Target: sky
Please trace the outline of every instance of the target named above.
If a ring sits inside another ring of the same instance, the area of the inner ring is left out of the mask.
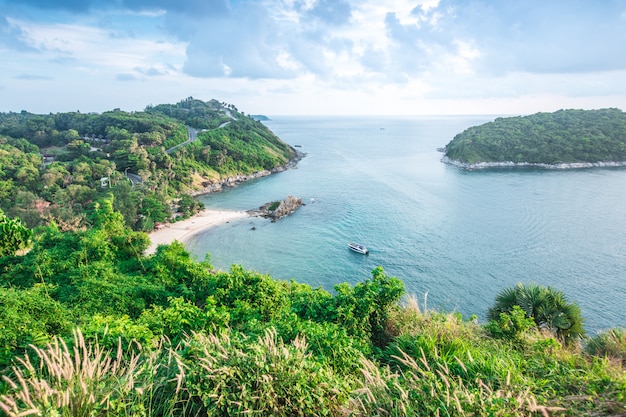
[[[588,109],[615,107],[626,110],[626,0],[160,0],[0,0],[0,112],[21,111],[44,114],[70,111],[99,112],[116,109],[139,112],[149,105],[177,102],[189,96],[206,101],[214,99],[232,104],[247,114],[282,115],[368,115],[525,114],[571,108]]]

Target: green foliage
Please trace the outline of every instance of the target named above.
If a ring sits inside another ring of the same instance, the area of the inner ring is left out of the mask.
[[[50,297],[48,291],[53,289],[38,283],[31,288],[21,290],[0,287],[0,367],[7,366],[15,355],[23,352],[31,344],[41,346],[57,335],[66,335],[71,332],[72,324],[72,317],[68,308]]]
[[[525,313],[527,317],[532,318],[539,329],[544,329],[554,333],[560,339],[567,342],[575,342],[584,336],[583,321],[580,309],[576,304],[568,302],[564,293],[551,287],[545,287],[535,284],[524,285],[520,283],[516,286],[505,289],[496,296],[495,304],[489,309],[487,315],[490,320],[501,321],[501,313],[511,314],[515,306],[519,306]]]
[[[232,326],[254,329],[257,323],[268,323],[280,317],[288,311],[289,305],[286,283],[274,280],[269,276],[246,270],[240,266],[234,265],[229,273],[217,273],[207,282],[207,292],[217,301],[219,306],[227,307],[231,312]]]
[[[281,202],[279,201],[275,201],[268,207],[268,211],[274,211],[279,206]]]
[[[490,162],[504,162],[548,164],[585,162],[626,161],[626,114],[618,109],[603,109],[599,110],[562,110],[552,113],[542,113],[521,117],[498,118],[492,122],[470,128],[457,135],[445,148],[445,154],[449,159],[467,163]]]
[[[125,350],[132,349],[136,344],[141,345],[150,346],[160,339],[150,330],[148,325],[139,322],[126,315],[112,316],[114,315],[102,315],[97,313],[92,316],[82,326],[82,333],[86,341],[96,343],[104,349],[113,350],[120,346]]]
[[[522,416],[531,415],[536,412],[548,413],[554,408],[538,405],[533,395],[526,389],[506,383],[498,389],[482,381],[477,384],[467,378],[456,377],[447,365],[437,362],[433,364],[424,356],[415,357],[400,351],[397,360],[403,366],[400,372],[392,372],[387,368],[379,368],[373,362],[365,361],[363,367],[363,380],[352,401],[353,416],[465,416],[472,415],[495,416]],[[459,360],[459,365],[464,366],[463,362]]]
[[[169,306],[163,307],[157,305],[148,310],[145,310],[139,319],[138,322],[146,326],[154,334],[166,337],[174,343],[179,343],[185,336],[195,332],[214,332],[227,327],[230,319],[229,310],[222,307],[218,307],[216,301],[211,297],[208,298],[206,303],[201,308],[179,297],[179,298],[169,298]]]
[[[487,328],[495,337],[516,340],[520,340],[524,334],[531,329],[537,328],[535,322],[532,317],[528,317],[522,308],[514,304],[510,312],[501,312],[498,320],[492,320],[488,323]]]
[[[23,224],[19,218],[9,219],[0,209],[0,256],[14,255],[19,250],[25,248],[31,244],[32,231],[25,226]]]
[[[493,322],[485,327],[454,314],[421,310],[410,296],[402,307],[399,302],[405,290],[400,280],[387,276],[382,268],[373,269],[371,278],[353,286],[340,284],[333,293],[294,282],[283,282],[236,265],[228,272],[215,272],[208,262],[195,262],[180,242],[159,246],[154,254],[145,257],[146,235],[127,228],[122,214],[114,210],[116,198],[108,196],[89,204],[85,219],[91,227],[63,232],[56,224],[38,229],[32,249],[24,255],[0,257],[0,371],[8,378],[0,388],[0,405],[3,415],[127,415],[131,416],[282,415],[374,416],[379,415],[470,415],[519,416],[566,413],[579,416],[618,415],[626,413],[626,376],[619,358],[623,331],[590,340],[583,356],[575,344],[562,344],[548,332],[531,331],[538,316],[540,328],[561,331],[562,338],[573,338],[572,328],[559,327],[566,320],[577,319],[559,291],[538,286],[520,286],[503,291]],[[78,326],[85,332],[71,335]]]
[[[259,415],[286,416],[336,415],[347,398],[347,385],[328,368],[316,361],[308,354],[305,341],[299,337],[289,344],[284,344],[275,331],[269,330],[256,340],[248,340],[238,343],[227,335],[219,336],[206,336],[198,334],[189,342],[186,358],[189,369],[186,376],[186,384],[190,394],[202,400],[202,408],[197,412],[207,416],[236,416]]]
[[[221,124],[230,121],[228,114],[224,111],[225,109],[229,112],[236,112],[235,108],[225,103],[220,103],[215,100],[205,102],[189,97],[174,104],[162,104],[154,106],[146,106],[145,112],[152,114],[162,114],[182,121],[187,125],[200,129],[212,129],[216,128]]]
[[[358,284],[353,288],[345,284],[336,285],[335,289],[337,293],[333,300],[330,311],[335,314],[334,320],[342,325],[350,334],[360,337],[367,337],[378,348],[385,347],[391,337],[387,333],[386,325],[390,312],[404,294],[404,283],[395,277],[388,277],[380,266],[372,270],[372,279]]]
[[[178,211],[189,217],[203,207],[189,198],[189,194],[225,177],[273,169],[286,164],[297,153],[261,123],[246,116],[231,105],[214,101],[205,102],[190,98],[173,105],[166,104],[148,107],[145,112],[123,112],[118,109],[100,114],[65,113],[42,115],[26,113],[0,113],[0,207],[12,216],[19,216],[31,228],[55,221],[65,230],[74,230],[90,226],[83,215],[92,202],[111,192],[116,196],[115,208],[122,213],[127,226],[144,231],[152,230],[155,223],[173,219],[171,207],[174,201],[180,201]],[[197,140],[188,142],[195,129],[200,129]],[[175,145],[184,145],[174,150]]]
[[[592,355],[600,357],[606,357],[613,361],[620,363],[624,367],[626,367],[626,328],[616,328],[603,331],[588,340],[585,347],[586,352]]]
[[[36,362],[27,357],[19,360],[17,365],[12,368],[12,374],[8,381],[8,392],[0,398],[0,408],[7,416],[12,417],[35,414],[50,416],[100,416],[121,415],[125,416],[170,415],[176,409],[179,402],[180,387],[169,380],[178,368],[172,357],[161,357],[158,350],[154,355],[125,355],[121,348],[114,354],[96,344],[85,343],[81,333],[75,332],[71,349],[63,340],[56,339],[43,348],[33,348]]]

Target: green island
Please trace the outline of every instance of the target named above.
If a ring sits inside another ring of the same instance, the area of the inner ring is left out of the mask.
[[[573,168],[603,166],[626,166],[626,114],[618,109],[610,108],[597,110],[561,110],[551,113],[541,113],[525,116],[498,118],[491,122],[469,128],[454,137],[445,147],[444,162],[456,164],[466,168],[478,168],[520,166],[538,166],[548,168]]]
[[[207,189],[207,182],[284,166],[296,153],[262,126],[229,105],[187,99],[175,105],[152,106],[140,113],[110,112],[100,115],[74,113],[61,115],[2,114],[0,118],[1,205],[0,222],[0,415],[12,416],[570,416],[613,416],[626,414],[626,328],[607,329],[595,335],[586,335],[581,310],[557,289],[526,282],[500,291],[488,312],[475,312],[488,318],[486,323],[453,312],[433,311],[406,292],[402,281],[378,267],[356,285],[338,284],[330,291],[291,281],[282,281],[235,265],[227,272],[214,270],[210,258],[196,262],[180,242],[158,246],[154,253],[147,255],[149,223],[158,220],[157,207],[171,218],[172,210],[194,212],[192,193]],[[189,129],[197,130],[198,139],[167,153],[191,137]],[[75,129],[77,119],[99,131]],[[126,137],[97,146],[110,135]],[[54,161],[42,163],[42,154],[55,154]],[[124,175],[134,171],[141,181]]]

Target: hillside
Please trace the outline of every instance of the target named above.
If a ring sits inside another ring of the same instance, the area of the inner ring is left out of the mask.
[[[147,234],[128,229],[108,198],[95,202],[90,213],[91,229],[62,232],[54,225],[38,229],[32,238],[32,249],[24,255],[15,255],[20,243],[29,239],[28,233],[18,233],[22,226],[0,214],[0,230],[17,232],[10,235],[0,234],[0,375],[0,414],[8,416],[40,415],[51,416],[314,416],[613,416],[626,414],[626,331],[614,328],[592,338],[581,340],[579,310],[557,291],[533,285],[504,290],[488,314],[494,319],[485,326],[460,314],[421,310],[414,298],[403,301],[404,284],[378,267],[358,285],[340,284],[331,292],[290,281],[279,281],[236,265],[228,272],[216,272],[207,261],[195,262],[180,243],[160,246],[153,255],[142,255],[148,243]]]
[[[198,209],[188,192],[236,174],[279,168],[296,153],[257,122],[230,105],[187,99],[177,104],[150,106],[143,112],[129,113],[118,110],[97,114],[66,113],[57,115],[3,114],[0,120],[0,201],[8,211],[0,213],[0,416],[262,416],[610,416],[626,414],[626,329],[615,328],[587,338],[580,309],[557,290],[530,284],[503,289],[487,313],[488,323],[459,313],[427,310],[405,292],[404,283],[377,267],[355,284],[339,283],[331,291],[273,277],[233,265],[229,271],[216,271],[208,257],[198,263],[178,241],[147,254],[148,230],[155,221],[170,217],[173,202],[182,216]],[[353,275],[334,279],[354,282]]]
[[[618,109],[602,109],[600,110],[562,110],[552,113],[539,113],[528,116],[498,118],[492,122],[470,128],[457,135],[445,146],[445,161],[468,165],[472,167],[522,164],[553,166],[589,166],[615,162],[619,165],[626,162],[626,114]]]
[[[0,208],[12,216],[18,216],[32,228],[53,221],[65,228],[80,227],[86,224],[85,210],[92,201],[109,193],[115,196],[115,209],[122,213],[128,225],[138,230],[151,230],[155,222],[166,221],[172,217],[170,205],[177,204],[178,216],[188,216],[200,208],[189,195],[207,190],[228,178],[239,175],[266,174],[281,167],[296,156],[295,150],[275,136],[267,127],[238,111],[235,106],[213,100],[205,102],[190,97],[177,103],[149,106],[142,112],[125,112],[117,109],[100,114],[75,112],[43,115],[27,113],[0,113]]]

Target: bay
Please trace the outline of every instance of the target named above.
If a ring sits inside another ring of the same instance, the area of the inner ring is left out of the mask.
[[[199,198],[210,208],[246,210],[295,194],[307,204],[292,215],[273,223],[261,218],[244,219],[209,229],[195,236],[186,246],[196,259],[204,259],[207,252],[214,267],[227,271],[233,263],[284,280],[290,279],[332,291],[334,285],[343,282],[355,284],[371,277],[371,270],[378,265],[404,282],[408,292],[429,308],[478,316],[481,321],[499,291],[520,282],[554,286],[580,305],[588,333],[611,327],[626,326],[626,200],[625,196],[626,168],[553,170],[522,168],[467,171],[440,162],[442,154],[437,150],[466,128],[494,120],[496,116],[392,117],[275,117],[264,123],[283,140],[307,154],[294,169]],[[353,240],[367,246],[371,253],[366,256],[351,252],[346,245]]]

